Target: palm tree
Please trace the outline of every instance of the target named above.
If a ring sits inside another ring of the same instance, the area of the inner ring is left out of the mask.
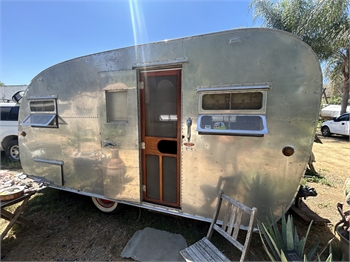
[[[271,0],[253,0],[250,4],[250,9],[254,9],[253,12],[254,19],[259,18],[263,18],[263,26],[274,28],[290,32],[296,34],[314,50],[321,62],[326,62],[328,75],[331,82],[342,76],[342,98],[341,113],[345,113],[349,98],[349,89],[350,85],[349,81],[350,33],[350,21],[349,14],[350,0],[282,0],[278,2]]]

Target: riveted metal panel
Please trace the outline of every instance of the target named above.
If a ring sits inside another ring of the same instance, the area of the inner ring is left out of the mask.
[[[156,210],[204,220],[211,219],[219,189],[224,189],[225,193],[249,206],[256,206],[258,210],[258,219],[263,221],[272,209],[277,219],[281,214],[282,208],[288,209],[294,199],[311,153],[322,93],[322,76],[318,60],[310,47],[293,35],[282,31],[269,29],[239,29],[113,50],[70,60],[46,69],[33,79],[22,100],[19,118],[21,122],[30,114],[28,97],[57,95],[58,128],[39,128],[20,125],[19,132],[25,131],[26,135],[19,138],[22,165],[26,173],[37,174],[32,162],[35,157],[63,161],[63,174],[65,181],[65,188],[85,194],[104,197]],[[181,209],[173,209],[144,202],[140,198],[141,182],[139,153],[141,149],[139,138],[138,72],[145,70],[165,70],[181,67],[182,118],[176,120],[181,123],[183,140],[181,151]],[[266,86],[266,108],[261,113],[266,117],[267,133],[259,137],[217,134],[201,134],[196,131],[199,114],[199,89],[201,93],[224,90],[231,86],[238,90],[241,85],[243,93],[251,87]],[[128,122],[107,123],[105,95],[107,85],[121,83],[127,87],[128,97]],[[111,178],[104,169],[113,155],[120,157],[126,170]],[[294,148],[294,154],[288,157],[282,154],[282,149],[287,146]],[[120,188],[116,190],[109,188],[109,179],[114,179]],[[188,117],[193,121],[191,127],[186,124]]]

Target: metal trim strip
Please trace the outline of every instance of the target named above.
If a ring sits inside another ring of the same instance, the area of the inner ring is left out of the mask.
[[[185,57],[184,58],[172,60],[164,61],[151,62],[135,63],[132,67],[133,69],[149,67],[163,66],[170,65],[180,65],[184,63],[188,63],[189,59],[190,58]],[[171,70],[174,70],[174,68],[171,68]],[[163,69],[162,71],[164,71]]]
[[[271,85],[267,85],[252,85],[242,86],[244,85],[236,86],[226,86],[208,87],[197,87],[196,90],[197,93],[201,92],[216,91],[226,91],[235,90],[233,91],[240,90],[245,90],[245,91],[250,89],[257,90],[257,89],[262,90],[267,90],[271,88]]]
[[[36,100],[51,99],[56,99],[59,97],[56,95],[49,95],[47,96],[31,96],[26,99],[29,100]]]
[[[55,160],[46,159],[38,158],[34,158],[34,160],[35,162],[44,163],[56,165],[61,165],[61,167],[64,163],[63,161]]]

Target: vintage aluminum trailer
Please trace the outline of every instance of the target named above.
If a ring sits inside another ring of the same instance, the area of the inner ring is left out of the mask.
[[[273,210],[277,220],[280,216],[282,208],[287,209],[293,203],[311,153],[322,93],[322,76],[318,60],[311,48],[295,36],[279,30],[250,28],[226,31],[118,49],[80,57],[55,65],[38,74],[29,85],[21,101],[19,121],[21,162],[25,172],[52,182],[51,187],[70,191],[92,197],[96,206],[107,212],[116,210],[123,203],[172,214],[203,220],[210,220],[215,206],[215,201],[220,188],[227,194],[249,206],[257,206],[260,221]]]

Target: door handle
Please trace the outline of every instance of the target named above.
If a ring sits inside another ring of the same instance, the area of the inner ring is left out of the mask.
[[[110,141],[106,141],[103,143],[103,147],[116,147],[117,145],[117,144]]]
[[[187,130],[187,139],[189,143],[191,136],[191,132],[192,120],[190,117],[186,120]]]

